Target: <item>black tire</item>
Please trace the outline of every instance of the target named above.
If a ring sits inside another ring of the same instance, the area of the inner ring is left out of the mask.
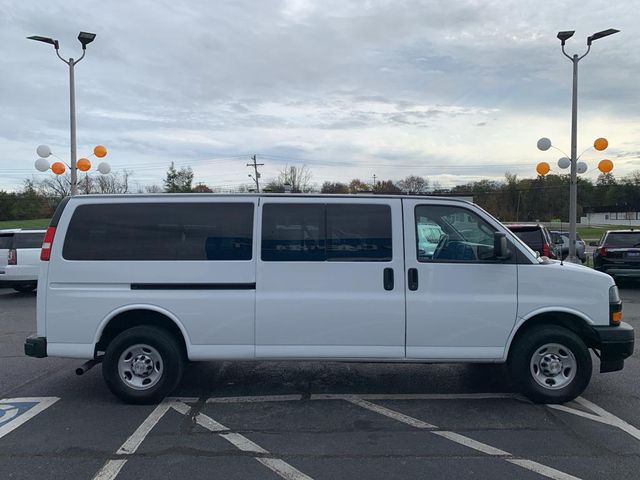
[[[37,288],[37,284],[26,284],[24,285],[17,285],[13,287],[14,290],[20,293],[28,293],[32,292]]]
[[[137,326],[123,331],[110,342],[106,350],[102,364],[102,371],[104,380],[112,393],[125,402],[135,404],[151,404],[159,402],[176,389],[181,380],[185,363],[183,350],[173,335],[164,329],[151,326]],[[160,356],[162,368],[160,369],[156,383],[148,387],[141,386],[145,389],[134,389],[119,372],[118,365],[120,358],[127,349],[137,345],[145,345],[151,347]]]
[[[545,403],[554,404],[563,403],[573,400],[583,392],[589,384],[592,373],[592,365],[591,356],[587,347],[580,337],[573,332],[563,327],[552,325],[541,325],[529,328],[520,334],[511,347],[508,363],[509,371],[511,378],[520,388],[523,394],[536,403]],[[560,345],[563,349],[557,358],[561,361],[562,369],[556,376],[545,376],[539,362],[545,362],[546,354],[554,355],[551,350],[543,350],[544,345]],[[538,379],[547,381],[550,385],[542,386],[536,379],[535,371],[539,371]],[[572,362],[575,366],[575,372],[570,366]],[[532,359],[535,355],[536,360],[532,366]],[[569,355],[573,355],[574,363]]]

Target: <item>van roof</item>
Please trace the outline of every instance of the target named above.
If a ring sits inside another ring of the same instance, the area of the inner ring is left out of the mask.
[[[414,195],[392,194],[374,194],[370,193],[354,194],[331,194],[309,193],[159,193],[155,194],[95,194],[81,195],[69,198],[74,200],[103,198],[107,199],[112,198],[124,198],[128,199],[147,198],[155,199],[160,198],[209,198],[232,197],[263,197],[267,198],[284,197],[289,198],[293,197],[300,198],[347,198],[351,199],[364,198],[383,198],[445,200],[454,201],[469,204],[474,203],[462,198],[437,195]]]

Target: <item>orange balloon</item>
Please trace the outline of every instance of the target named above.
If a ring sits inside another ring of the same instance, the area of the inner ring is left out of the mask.
[[[549,173],[550,169],[550,165],[546,162],[539,162],[536,167],[536,171],[539,175],[543,176]]]
[[[598,169],[603,173],[608,173],[612,171],[614,167],[613,162],[608,159],[604,159],[600,161],[598,165]]]
[[[54,174],[59,175],[64,174],[66,168],[63,162],[56,162],[51,165],[51,169]]]
[[[91,169],[91,162],[86,158],[81,158],[77,160],[76,165],[78,169],[79,170],[85,172]]]
[[[608,146],[608,142],[606,138],[599,138],[594,141],[594,148],[599,151],[601,151],[605,150]]]
[[[100,145],[97,145],[94,149],[94,153],[96,157],[101,158],[105,157],[107,154],[107,150],[104,146]]]

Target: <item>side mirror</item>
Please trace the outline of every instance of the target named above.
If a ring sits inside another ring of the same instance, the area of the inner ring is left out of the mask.
[[[498,260],[506,260],[511,257],[512,253],[508,248],[507,239],[505,234],[501,232],[494,232],[494,258]]]
[[[593,246],[597,247],[598,246],[598,242],[594,241],[590,241],[589,244],[589,246]]]

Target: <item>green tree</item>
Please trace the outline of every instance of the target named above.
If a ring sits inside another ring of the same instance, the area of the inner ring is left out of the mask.
[[[172,161],[169,170],[168,168],[164,182],[165,191],[169,193],[187,193],[192,191],[193,171],[191,167],[183,167],[178,170],[175,167]]]

